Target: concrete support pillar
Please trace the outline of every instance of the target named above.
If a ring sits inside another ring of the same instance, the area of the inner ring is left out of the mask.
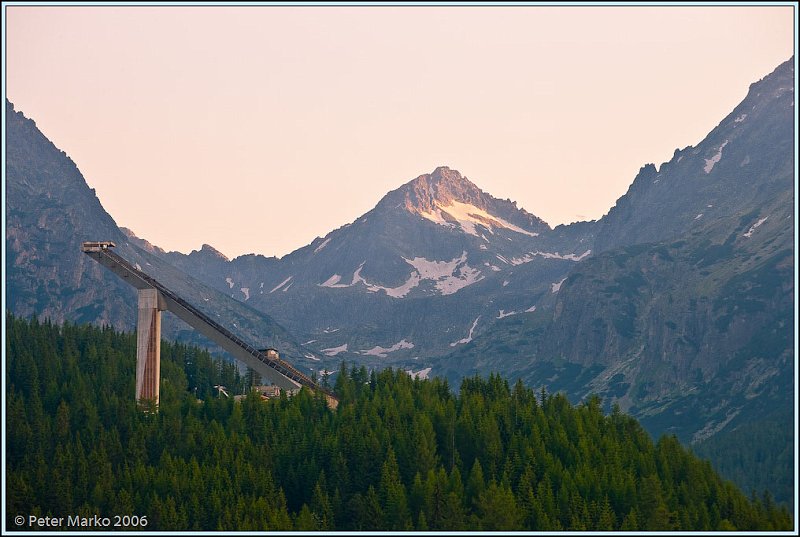
[[[161,310],[159,306],[159,298],[157,289],[139,289],[138,294],[137,349],[136,380],[136,401],[141,404],[151,400],[157,408],[159,401],[160,371]]]

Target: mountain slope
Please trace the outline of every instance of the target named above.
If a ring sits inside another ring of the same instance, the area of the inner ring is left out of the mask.
[[[63,321],[105,323],[128,329],[135,327],[136,295],[132,287],[82,253],[80,247],[84,240],[111,240],[117,244],[118,253],[230,328],[256,345],[277,347],[283,350],[287,357],[301,357],[310,352],[301,348],[287,332],[269,317],[204,285],[174,268],[157,255],[159,249],[152,248],[152,253],[132,244],[104,209],[72,160],[48,140],[29,119],[7,102],[6,107],[6,190],[6,266],[7,306],[11,312],[21,316],[39,315],[57,322]],[[164,322],[164,336],[202,340],[187,326],[167,313]]]
[[[532,385],[545,385],[552,390],[564,390],[576,400],[599,392],[608,405],[616,402],[639,419],[654,434],[673,432],[686,442],[724,444],[724,437],[762,422],[793,431],[794,361],[795,178],[794,173],[794,72],[792,59],[752,86],[745,100],[695,148],[686,148],[657,171],[651,164],[642,169],[628,192],[598,224],[594,256],[578,263],[536,312],[501,320],[469,344],[435,364],[432,371],[455,379],[472,372],[503,371],[510,377],[520,377]],[[792,447],[784,442],[764,447],[775,464],[786,464],[785,452]],[[794,474],[786,465],[762,470],[776,476]],[[781,501],[791,501],[782,484]],[[746,488],[762,482],[754,480],[741,483]]]
[[[275,317],[282,324],[318,350],[340,359],[345,357],[380,366],[399,361],[413,366],[415,359],[444,353],[500,316],[514,314],[534,306],[538,295],[547,291],[551,283],[559,280],[574,263],[590,255],[591,225],[567,231],[553,231],[542,220],[516,207],[516,203],[491,197],[458,172],[442,166],[390,192],[363,216],[281,259],[250,255],[228,261],[208,245],[188,255],[160,252],[164,259],[221,291]],[[517,266],[527,264],[520,277],[514,276]]]
[[[620,246],[666,240],[692,229],[702,227],[706,221],[747,212],[769,201],[792,187],[794,172],[794,57],[779,66],[769,75],[751,85],[745,99],[697,146],[675,151],[673,158],[658,169],[652,163],[644,166],[627,192],[599,222],[595,251],[604,251]]]

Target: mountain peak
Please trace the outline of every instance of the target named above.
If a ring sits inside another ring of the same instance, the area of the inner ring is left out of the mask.
[[[194,250],[188,255],[193,256],[203,256],[207,258],[217,258],[226,261],[230,260],[223,254],[210,245],[208,244],[203,244],[200,250]]]
[[[162,254],[166,252],[159,247],[153,244],[148,241],[137,236],[134,231],[128,228],[124,227],[119,227],[120,231],[133,243],[148,252],[153,253]]]
[[[431,179],[437,182],[457,182],[466,180],[466,178],[460,174],[460,172],[456,170],[453,170],[447,166],[438,166],[430,175]]]
[[[400,209],[442,226],[459,229],[470,235],[481,236],[475,226],[482,226],[487,229],[502,228],[535,237],[542,230],[550,228],[546,223],[516,206],[516,202],[509,200],[499,200],[484,192],[459,172],[446,166],[439,166],[429,174],[420,175],[386,196],[379,205],[389,208]]]
[[[227,257],[215,248],[208,244],[203,244],[200,250],[204,253],[211,254],[224,259],[224,260],[228,261]]]
[[[405,185],[400,190],[404,192],[403,203],[408,212],[420,214],[434,212],[438,207],[452,205],[453,201],[469,204],[482,209],[486,208],[486,195],[475,185],[456,170],[453,170],[446,166],[439,166],[432,173],[419,176]]]

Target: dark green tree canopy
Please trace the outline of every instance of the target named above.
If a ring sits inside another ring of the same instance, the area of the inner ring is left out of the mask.
[[[606,417],[596,397],[574,407],[562,394],[536,393],[518,382],[512,387],[499,376],[465,378],[457,396],[441,379],[419,380],[390,369],[378,372],[343,364],[332,382],[342,402],[333,412],[321,397],[304,389],[294,397],[265,401],[252,392],[241,403],[219,395],[213,385],[225,385],[232,393],[244,393],[248,379],[233,364],[212,358],[206,351],[176,343],[162,342],[162,395],[158,413],[142,413],[133,402],[136,336],[104,328],[7,317],[7,526],[18,530],[11,515],[29,513],[43,516],[135,514],[148,517],[147,530],[543,530],[791,530],[789,512],[768,498],[747,497],[669,436],[654,443],[636,421],[616,410]]]

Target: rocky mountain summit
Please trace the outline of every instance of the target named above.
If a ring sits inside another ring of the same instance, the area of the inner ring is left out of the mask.
[[[572,265],[591,255],[592,226],[584,226],[576,231],[552,230],[544,221],[518,207],[514,201],[495,199],[455,170],[443,166],[410,181],[383,197],[369,213],[279,260],[250,254],[230,261],[203,252],[163,254],[164,259],[225,293],[275,317],[282,324],[323,355],[364,361],[379,367],[391,364],[412,368],[425,358],[440,355],[470,339],[497,319],[535,308],[537,297],[550,291]]]
[[[499,200],[485,193],[456,170],[443,166],[436,169],[430,174],[421,175],[395,191],[391,192],[382,200],[381,204],[390,205],[400,200],[407,212],[418,215],[437,224],[461,229],[463,232],[477,236],[476,225],[491,233],[496,229],[505,229],[533,237],[537,236],[542,232],[549,232],[550,228],[544,221],[522,209],[518,209],[516,202],[509,200]]]

